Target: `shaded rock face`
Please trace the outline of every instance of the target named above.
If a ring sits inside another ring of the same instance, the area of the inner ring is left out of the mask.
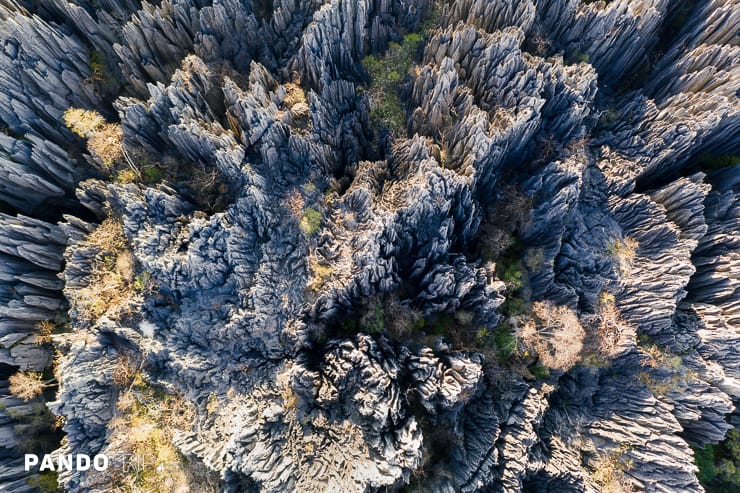
[[[699,156],[737,153],[740,124],[737,1],[679,2],[687,15],[678,22],[669,1],[429,1],[176,1],[150,2],[45,0],[31,5],[7,1],[0,8],[0,206],[0,387],[1,485],[9,491],[27,491],[26,474],[20,472],[14,419],[33,409],[10,396],[6,380],[16,370],[42,371],[51,362],[50,348],[33,343],[37,323],[69,313],[73,333],[55,337],[59,390],[49,408],[65,419],[62,453],[118,453],[110,424],[121,415],[120,356],[134,354],[147,381],[183,395],[195,408],[192,427],[174,432],[172,442],[188,460],[218,474],[222,491],[599,491],[615,487],[603,478],[605,463],[621,474],[619,487],[652,492],[701,492],[690,447],[717,443],[735,423],[739,398],[740,166],[698,170]],[[609,355],[535,378],[529,355],[512,363],[484,343],[487,333],[516,324],[504,303],[514,289],[482,251],[491,225],[518,236],[508,251],[520,258],[520,294],[528,302],[546,300],[574,311],[584,326],[602,319],[605,298],[620,315],[621,337]],[[407,132],[388,133],[375,122],[362,59],[421,29],[423,44],[410,72],[399,77]],[[68,107],[95,109],[119,123],[129,165],[179,171],[158,181],[110,179],[62,120]],[[108,253],[88,240],[107,216],[120,220],[133,274],[120,285],[139,284],[122,317],[102,308],[87,315],[74,296],[105,277]],[[91,474],[72,472],[58,476],[67,491],[103,491]],[[499,219],[512,202],[511,189],[523,198],[517,219]],[[399,324],[382,317],[394,308],[410,318]],[[475,326],[474,344],[455,335]],[[441,334],[433,325],[452,318]]]

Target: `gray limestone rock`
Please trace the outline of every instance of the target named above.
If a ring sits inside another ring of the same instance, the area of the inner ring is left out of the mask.
[[[35,324],[69,315],[73,332],[54,337],[60,386],[49,408],[66,419],[63,453],[120,453],[125,445],[111,430],[122,392],[113,376],[121,354],[136,354],[146,380],[181,396],[195,408],[191,428],[174,432],[174,444],[184,456],[220,477],[222,491],[489,491],[596,492],[606,488],[599,468],[615,463],[624,484],[645,492],[701,492],[690,447],[719,442],[736,422],[739,402],[740,166],[697,172],[703,156],[737,152],[738,130],[737,1],[610,1],[459,1],[442,6],[428,0],[309,1],[169,0],[155,4],[113,0],[45,0],[37,4],[4,2],[0,11],[0,383],[18,369],[44,370],[50,348],[34,344]],[[89,284],[102,250],[84,239],[108,216],[121,220],[134,271],[149,283],[123,318],[86,320],[66,303]],[[521,336],[525,324],[512,311],[516,298],[569,307],[588,333],[579,363],[567,370],[546,369],[525,348],[506,360],[503,335]],[[82,146],[60,119],[69,106],[97,109],[122,126],[124,150],[166,172],[163,178],[127,183],[105,182],[79,158]],[[362,58],[371,53],[381,60],[389,41],[400,42],[430,19],[440,25],[420,33],[424,46],[398,85],[405,131],[378,128]],[[17,472],[20,432],[7,409],[30,417],[34,408],[8,396],[7,384],[0,384],[0,490],[27,492],[27,475]],[[623,332],[609,357],[593,349],[593,337],[610,299]],[[68,492],[103,491],[92,475],[76,471],[58,476]],[[486,253],[492,227],[511,237],[504,255]],[[694,5],[682,28],[673,31],[674,9]],[[395,309],[401,328],[384,316]]]

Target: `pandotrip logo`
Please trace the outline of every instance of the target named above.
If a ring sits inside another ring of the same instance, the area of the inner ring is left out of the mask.
[[[176,467],[174,465],[158,463],[157,456],[145,454],[117,454],[110,457],[104,454],[98,454],[91,457],[86,454],[69,454],[65,455],[47,454],[41,456],[34,454],[25,454],[25,471],[30,471],[37,467],[39,472],[52,471],[56,472],[67,471],[87,471],[91,469],[98,471],[106,471],[110,466],[126,473],[138,473],[146,471],[156,471],[158,474]]]
[[[39,466],[39,472],[50,471],[60,472],[61,471],[86,471],[92,468],[98,471],[105,471],[109,466],[110,461],[106,455],[102,454],[95,455],[91,460],[90,455],[82,454],[75,454],[59,455],[45,454],[40,457],[35,454],[25,454],[25,463],[24,467],[25,471],[29,471],[36,466]]]

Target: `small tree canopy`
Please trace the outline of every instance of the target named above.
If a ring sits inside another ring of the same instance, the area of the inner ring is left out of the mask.
[[[41,394],[48,385],[42,381],[42,374],[38,372],[26,371],[28,372],[18,372],[9,377],[9,390],[11,394],[25,401],[29,401]]]

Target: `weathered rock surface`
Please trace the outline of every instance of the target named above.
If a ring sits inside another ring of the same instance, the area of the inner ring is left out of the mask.
[[[73,333],[57,338],[59,391],[50,408],[66,419],[64,453],[115,453],[120,445],[108,432],[120,393],[113,375],[116,360],[125,350],[145,358],[145,377],[182,392],[197,410],[192,429],[179,432],[174,442],[182,453],[220,475],[222,491],[544,491],[599,491],[605,487],[595,472],[607,458],[623,465],[625,482],[645,492],[701,492],[690,447],[719,442],[737,422],[735,408],[740,402],[740,166],[698,172],[701,156],[737,153],[740,122],[736,0],[579,2],[575,0],[434,2],[427,0],[298,1],[168,0],[161,2],[46,0],[33,5],[3,2],[0,10],[0,201],[0,337],[0,444],[0,490],[28,491],[27,476],[20,473],[12,412],[30,414],[33,409],[8,395],[6,377],[19,369],[44,370],[50,350],[32,342],[35,324],[67,313],[66,295],[87,287],[100,251],[83,241],[107,215],[120,217],[136,271],[151,277],[152,292],[128,320],[85,320],[71,310]],[[525,363],[507,366],[479,342],[504,319],[507,286],[481,248],[487,230],[513,192],[523,197],[517,218],[500,227],[516,236],[523,298],[568,306],[588,325],[611,297],[625,328],[613,357],[599,362],[584,356],[574,368],[535,378]],[[158,183],[106,183],[80,159],[83,143],[65,127],[60,116],[69,107],[95,108],[121,123],[124,148],[165,168],[178,166],[191,180],[169,176]],[[418,29],[430,16],[439,25],[427,32],[414,69],[398,78],[407,132],[390,133],[376,126],[361,59]],[[393,332],[370,316],[394,303],[429,326]],[[91,491],[93,482],[83,471],[59,475],[68,492]],[[454,334],[475,326],[474,347],[456,347]],[[682,27],[673,25],[677,8],[692,7]],[[441,335],[433,325],[448,318],[452,327]]]

